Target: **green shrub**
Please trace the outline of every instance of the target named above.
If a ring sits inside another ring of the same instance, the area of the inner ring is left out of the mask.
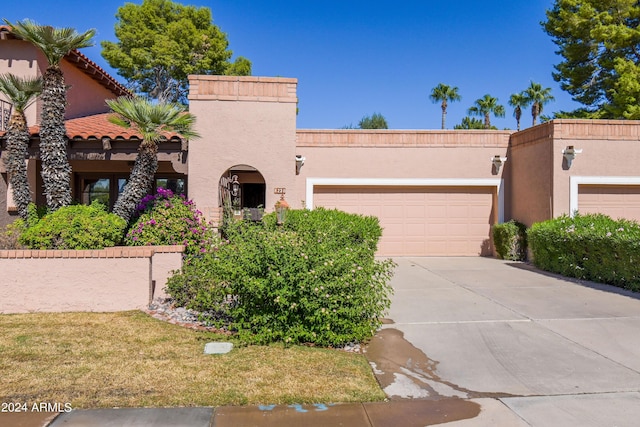
[[[0,249],[12,250],[15,249],[21,249],[24,247],[19,240],[21,235],[26,228],[25,223],[22,219],[18,219],[13,222],[0,229]]]
[[[381,230],[376,218],[347,214],[343,212],[317,209],[313,211],[290,211],[284,226],[277,227],[274,213],[265,215],[262,223],[234,222],[227,226],[228,243],[221,245],[217,250],[202,256],[188,259],[182,271],[169,280],[167,291],[178,303],[202,312],[213,311],[221,312],[232,319],[230,326],[246,341],[264,343],[278,341],[289,343],[311,343],[327,346],[339,346],[349,342],[367,340],[380,325],[381,317],[390,305],[391,288],[388,284],[394,265],[391,260],[377,261],[374,257]]]
[[[107,212],[102,204],[95,202],[90,205],[75,205],[63,207],[38,219],[37,215],[30,215],[29,226],[22,234],[20,238],[20,243],[32,249],[98,249],[116,245],[121,241],[126,225],[125,221],[116,215]]]
[[[523,224],[514,220],[508,222],[494,225],[492,229],[493,241],[498,255],[501,259],[510,260],[521,261],[526,258],[527,250],[526,226]]]
[[[633,290],[640,290],[640,226],[637,222],[626,220],[614,220],[607,216],[599,214],[577,215],[573,218],[566,216],[534,224],[528,232],[529,244],[532,250],[534,264],[540,268],[570,277],[601,282]]]
[[[125,238],[125,244],[133,246],[152,245],[174,245],[178,244],[185,245],[187,253],[203,253],[211,247],[216,245],[217,239],[212,227],[204,221],[201,212],[196,209],[193,201],[187,199],[182,195],[174,195],[172,191],[158,188],[156,195],[149,195],[142,199],[138,207],[137,218],[128,231]]]

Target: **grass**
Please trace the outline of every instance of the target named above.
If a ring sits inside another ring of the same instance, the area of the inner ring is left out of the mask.
[[[71,403],[74,408],[123,407],[216,406],[227,405],[378,401],[384,399],[384,394],[378,385],[365,358],[361,355],[328,349],[293,346],[235,346],[230,353],[223,355],[204,355],[204,343],[211,341],[228,341],[228,337],[190,330],[155,319],[139,311],[113,313],[44,313],[0,315],[0,402],[56,402]]]

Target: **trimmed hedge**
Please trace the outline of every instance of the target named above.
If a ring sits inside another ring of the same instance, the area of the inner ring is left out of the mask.
[[[334,210],[317,209],[312,211],[304,210],[290,210],[284,226],[277,226],[275,213],[265,215],[261,224],[242,221],[229,223],[224,230],[229,241],[213,252],[188,258],[181,272],[169,280],[167,290],[177,304],[212,314],[212,324],[234,330],[246,342],[265,343],[279,341],[289,344],[310,343],[326,346],[340,346],[350,342],[363,341],[371,337],[380,325],[383,314],[390,306],[391,288],[388,284],[394,265],[391,260],[377,261],[374,257],[381,231],[377,218],[349,214]]]
[[[494,225],[492,229],[492,234],[495,248],[500,259],[520,261],[525,260],[527,253],[527,245],[526,226],[523,224],[514,220],[508,222]]]
[[[99,249],[119,244],[122,239],[126,225],[125,221],[117,215],[107,212],[105,206],[96,201],[89,205],[72,205],[63,207],[38,219],[38,214],[32,213],[29,218],[29,225],[22,233],[19,239],[20,243],[31,249]]]
[[[600,214],[576,215],[572,218],[565,216],[534,224],[528,231],[528,240],[533,253],[533,262],[539,268],[567,276],[609,284],[635,291],[640,290],[640,226],[636,221],[622,220],[614,220],[607,216]]]

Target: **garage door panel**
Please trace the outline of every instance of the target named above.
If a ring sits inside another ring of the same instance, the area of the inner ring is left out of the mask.
[[[640,186],[610,185],[580,185],[578,197],[578,209],[580,213],[601,213],[609,216],[615,219],[620,218],[630,219],[640,221]]]
[[[494,188],[490,187],[365,187],[321,186],[314,189],[314,205],[340,209],[349,212],[377,216],[383,229],[383,235],[379,244],[379,255],[429,255],[433,256],[490,254],[487,242],[493,217]]]

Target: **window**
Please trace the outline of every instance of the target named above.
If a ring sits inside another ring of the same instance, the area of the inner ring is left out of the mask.
[[[122,193],[127,182],[128,177],[114,174],[82,174],[76,174],[76,186],[77,190],[76,199],[83,204],[90,204],[96,200],[105,205],[111,210],[117,200],[118,196]],[[179,177],[175,176],[162,175],[155,178],[151,194],[155,194],[157,188],[162,188],[169,189],[176,194],[184,194],[186,197],[186,179],[183,174]]]
[[[156,178],[154,192],[158,188],[162,188],[170,190],[175,194],[182,194],[186,196],[186,183],[184,178],[167,178],[164,177],[160,178]]]
[[[107,206],[110,206],[111,199],[110,194],[110,179],[88,179],[84,180],[81,200],[83,204],[90,204],[95,201],[97,201]]]

